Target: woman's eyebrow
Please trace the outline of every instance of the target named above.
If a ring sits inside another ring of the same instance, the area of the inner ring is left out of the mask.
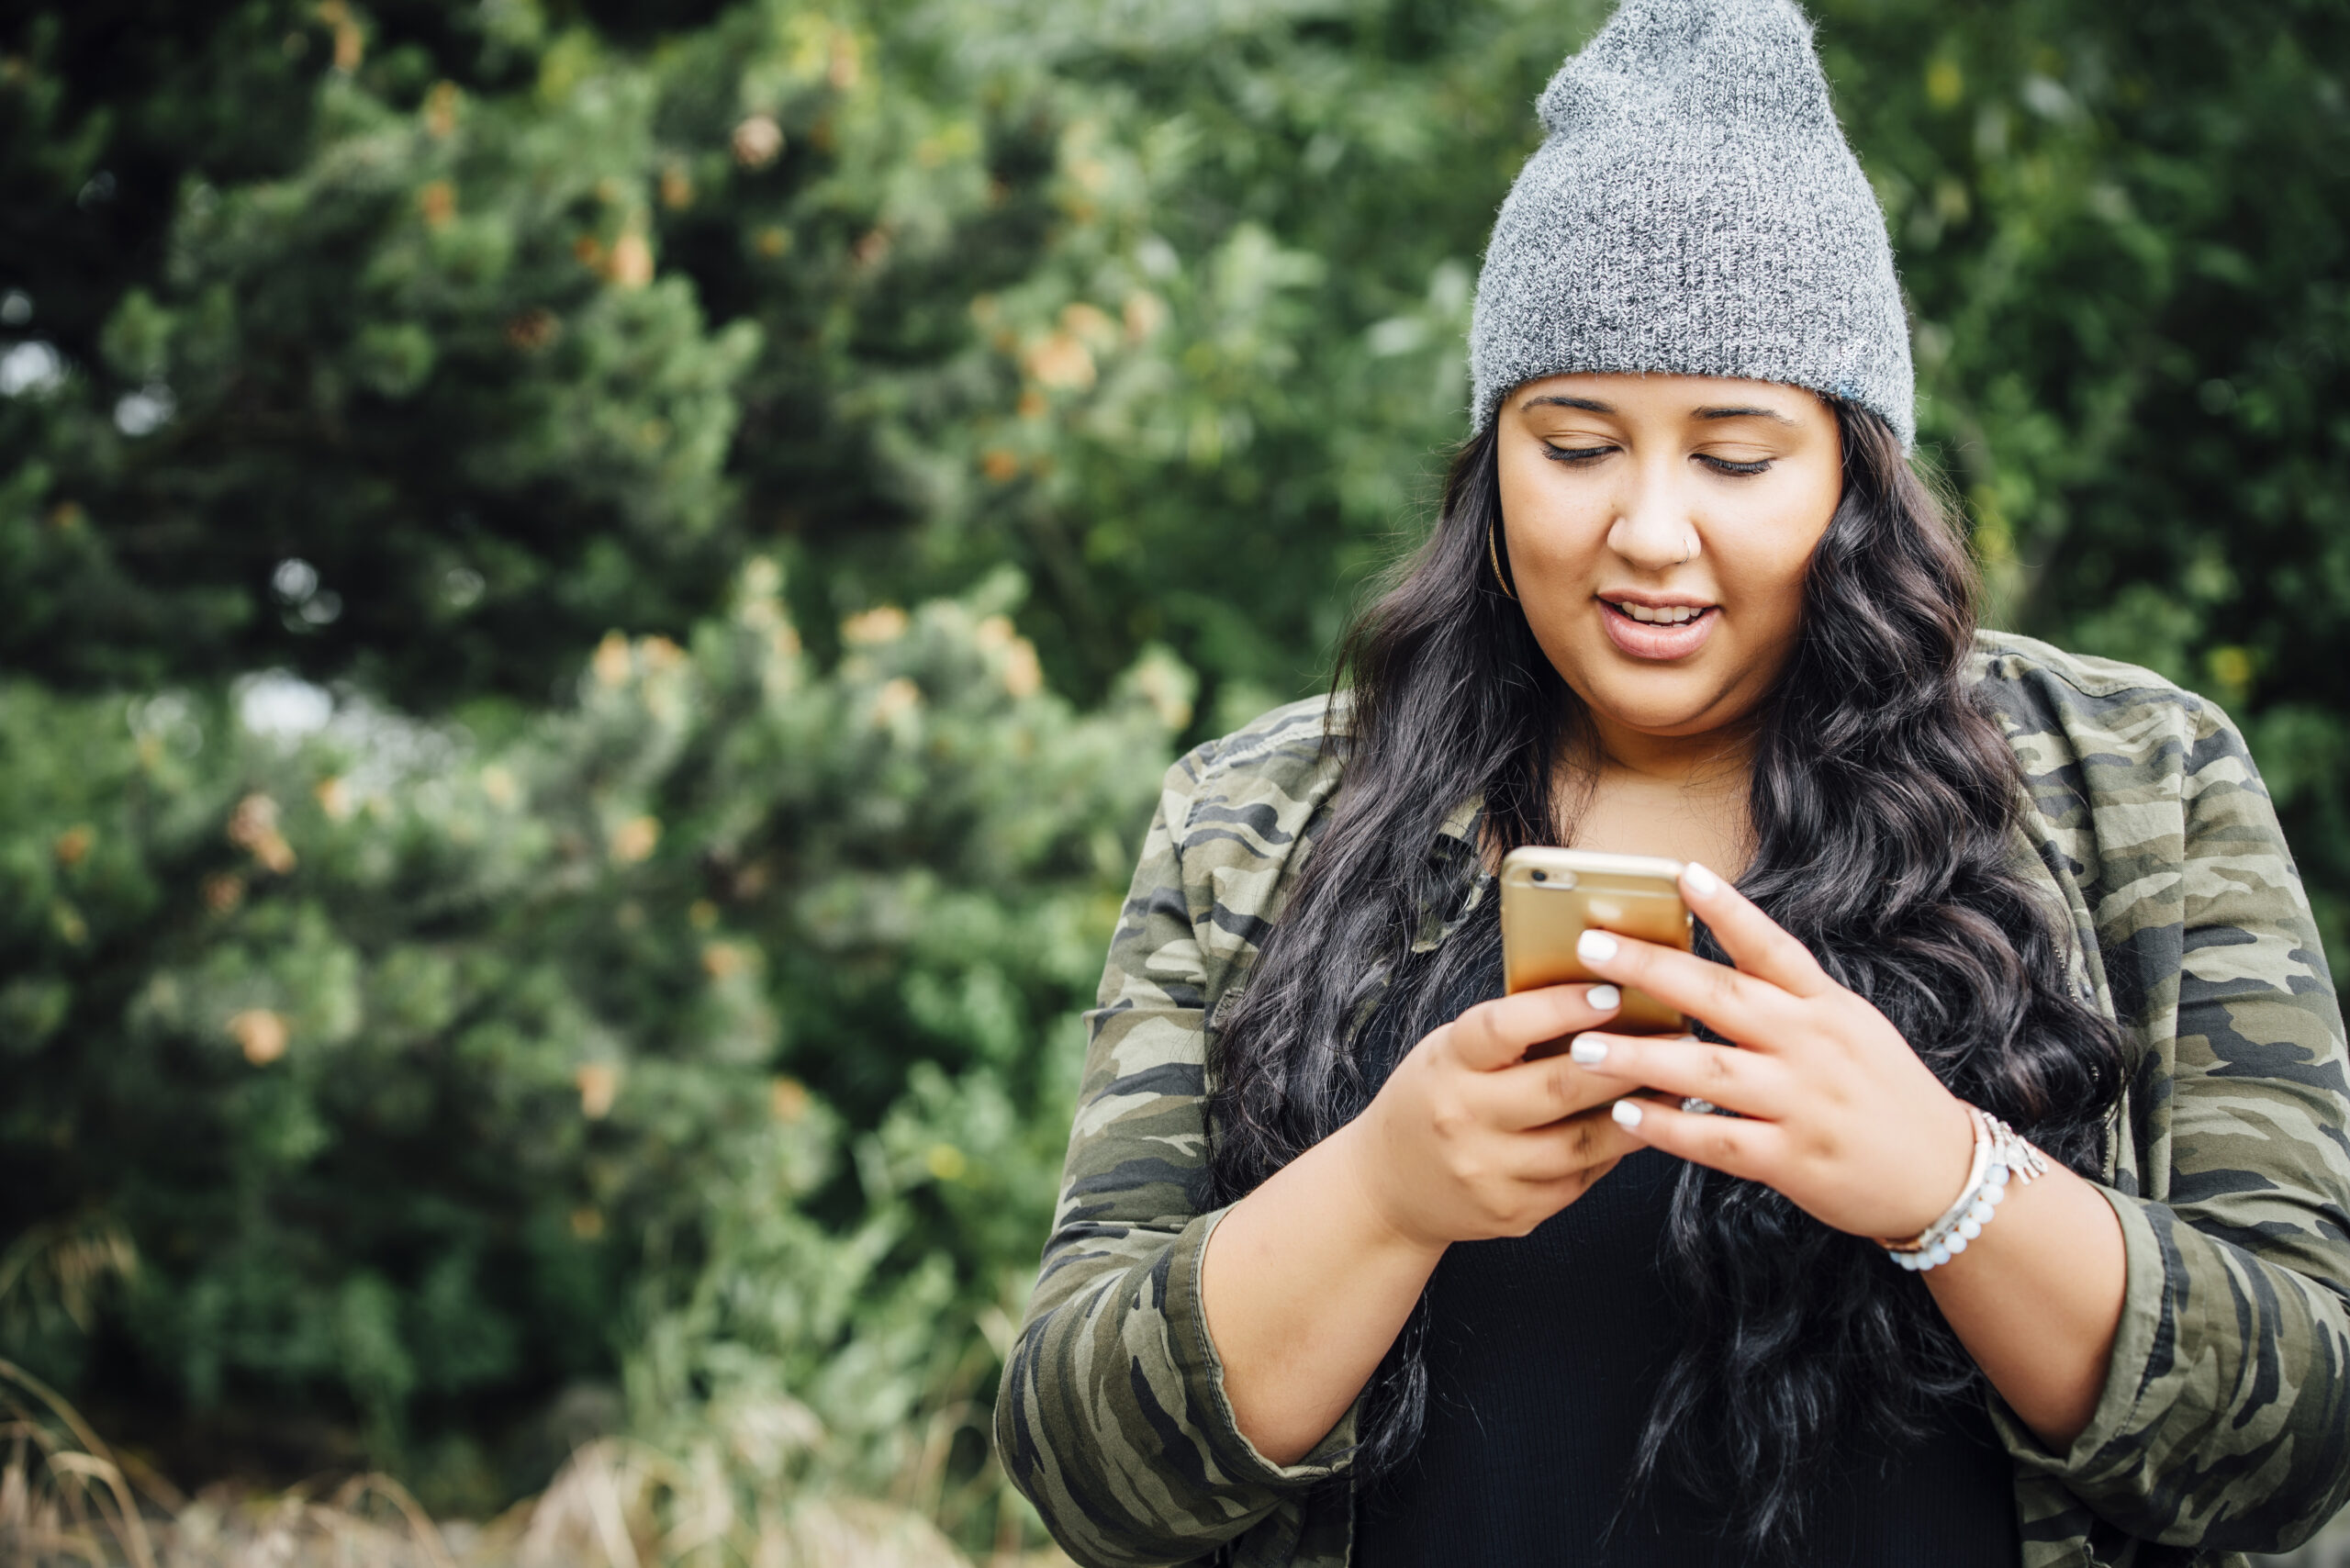
[[[1541,406],[1552,406],[1574,409],[1603,414],[1612,415],[1617,412],[1614,406],[1595,399],[1561,395],[1545,395],[1528,399],[1521,409],[1528,409]]]
[[[1692,417],[1703,420],[1709,420],[1745,417],[1762,417],[1793,427],[1796,426],[1796,421],[1784,414],[1767,408],[1745,406],[1732,407],[1709,407],[1694,409]]]

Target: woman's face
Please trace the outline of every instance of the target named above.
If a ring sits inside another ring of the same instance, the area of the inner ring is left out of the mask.
[[[1789,658],[1799,633],[1807,564],[1842,495],[1841,439],[1834,411],[1813,392],[1773,383],[1669,375],[1570,375],[1528,383],[1505,398],[1495,420],[1505,563],[1531,630],[1550,661],[1602,724],[1660,738],[1695,736],[1738,722],[1754,710]]]

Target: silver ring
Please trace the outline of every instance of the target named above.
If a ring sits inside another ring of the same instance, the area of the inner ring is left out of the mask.
[[[1695,1114],[1726,1114],[1720,1108],[1709,1101],[1698,1096],[1691,1095],[1683,1097],[1679,1108],[1685,1113]]]

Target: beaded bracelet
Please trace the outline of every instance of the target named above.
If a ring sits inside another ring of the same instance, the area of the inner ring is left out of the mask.
[[[2004,1122],[1976,1107],[1968,1106],[1975,1137],[1969,1173],[1956,1201],[1941,1217],[1909,1240],[1881,1243],[1896,1263],[1911,1271],[1927,1271],[1962,1252],[1993,1217],[2011,1178],[2027,1184],[2048,1171],[2044,1157]]]

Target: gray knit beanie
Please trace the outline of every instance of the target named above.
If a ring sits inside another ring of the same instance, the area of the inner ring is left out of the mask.
[[[1807,22],[1791,0],[1626,0],[1604,29],[1551,79],[1538,106],[1548,137],[1521,171],[1498,216],[1480,276],[1470,337],[1474,428],[1483,431],[1505,393],[1531,379],[1576,372],[1645,372],[1752,379],[1796,385],[1848,400],[1884,417],[1908,448],[1915,439],[1914,383],[1906,319],[1883,215],[1836,121]]]

